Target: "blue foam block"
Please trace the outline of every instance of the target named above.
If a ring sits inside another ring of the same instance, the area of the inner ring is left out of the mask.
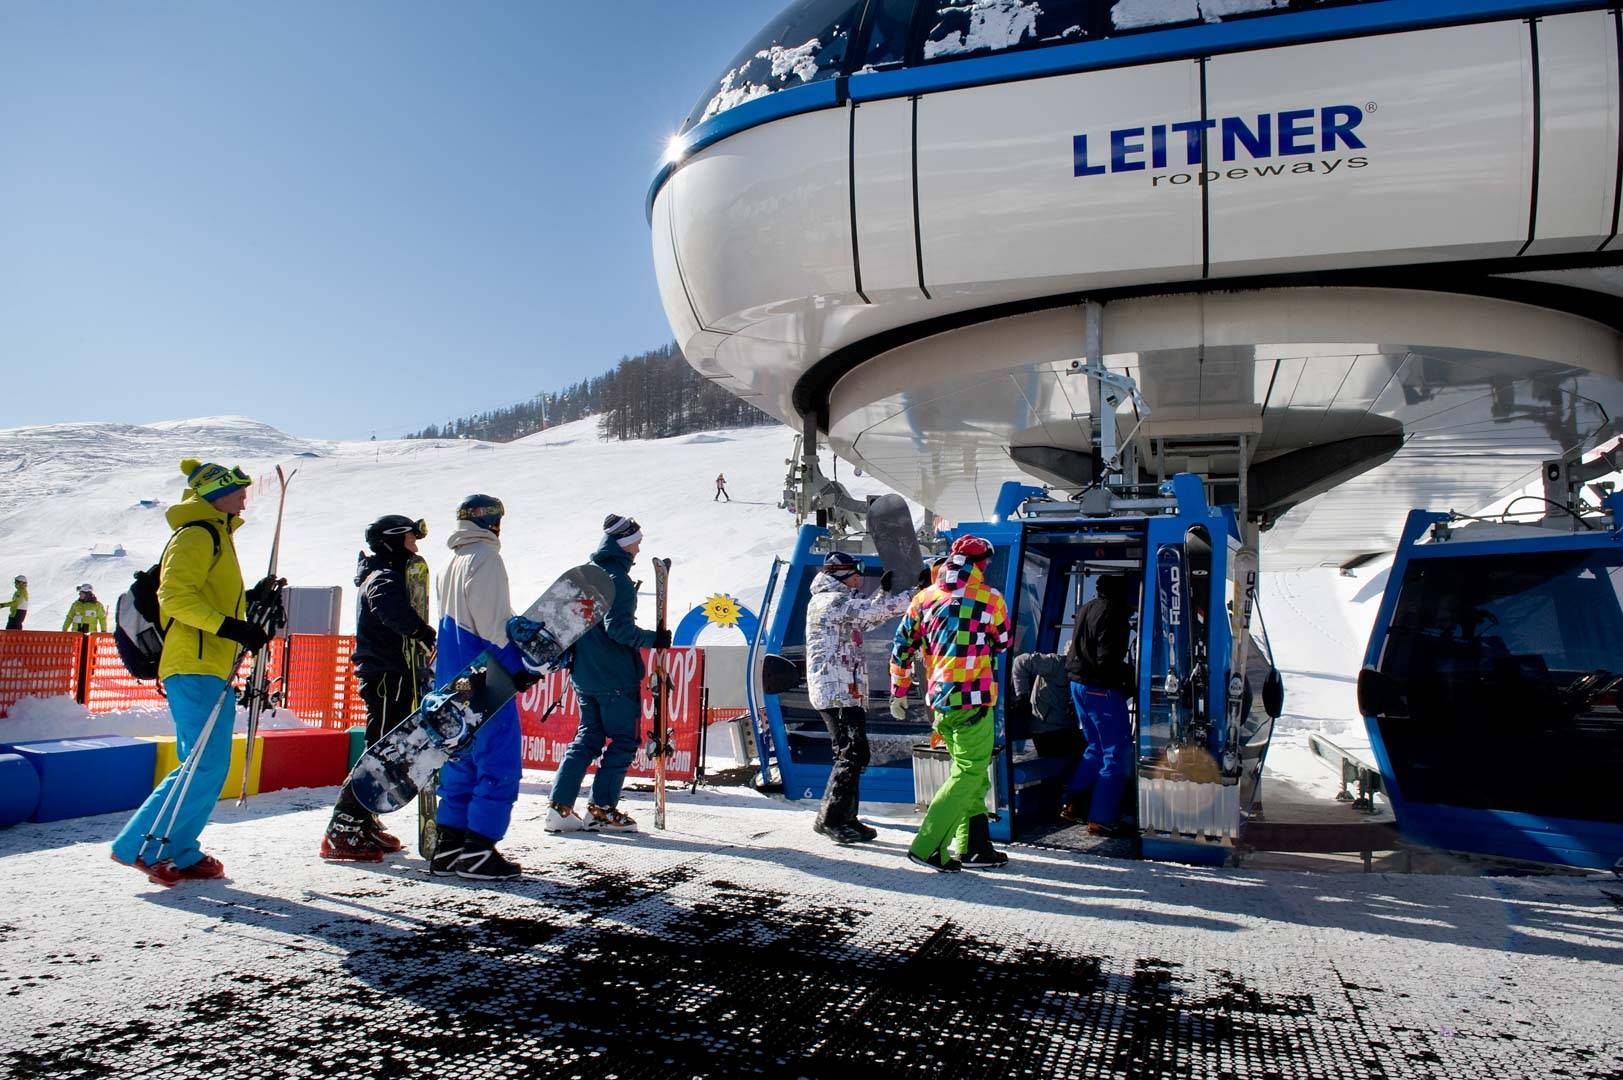
[[[39,778],[40,796],[29,820],[41,822],[133,809],[152,791],[157,749],[154,743],[122,736],[104,735],[20,743],[0,748],[23,757],[33,768]]]
[[[41,788],[39,777],[31,763],[20,755],[12,753],[0,753],[0,827],[10,826],[28,820],[38,805]]]

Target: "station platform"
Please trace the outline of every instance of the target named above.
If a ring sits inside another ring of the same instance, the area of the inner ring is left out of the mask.
[[[1103,858],[1026,844],[1011,845],[1012,866],[996,874],[933,874],[905,863],[915,815],[868,815],[881,832],[876,844],[838,848],[811,832],[813,808],[733,787],[672,795],[669,831],[626,837],[544,834],[546,779],[528,774],[505,850],[529,869],[524,881],[492,886],[432,877],[410,852],[375,866],[324,864],[314,856],[334,791],[284,791],[218,807],[204,843],[226,863],[229,878],[164,890],[106,857],[123,814],[1,830],[0,1076],[538,1077],[542,1076],[1517,1077],[1623,1076],[1623,1022],[1611,1004],[1623,996],[1623,884],[1610,875],[1518,877],[1303,873],[1247,868],[1216,870]],[[650,796],[634,791],[625,808],[649,825]],[[389,819],[401,836],[414,834],[415,807]]]

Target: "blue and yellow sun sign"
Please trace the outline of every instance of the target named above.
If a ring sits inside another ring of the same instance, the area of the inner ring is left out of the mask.
[[[673,636],[673,643],[679,645],[692,645],[705,628],[712,625],[737,630],[748,642],[755,638],[759,624],[756,616],[735,597],[725,593],[716,593],[688,611],[679,624]]]

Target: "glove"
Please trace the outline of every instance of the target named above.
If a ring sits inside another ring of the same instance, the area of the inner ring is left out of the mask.
[[[435,631],[431,628],[424,626],[411,635],[412,639],[430,650],[435,649],[437,638]]]
[[[518,692],[523,692],[542,680],[542,674],[532,670],[526,666],[518,672],[512,674],[511,679]]]
[[[879,582],[879,590],[887,593],[891,592],[894,582],[894,572],[890,570],[885,570],[881,576]]]
[[[898,721],[905,721],[907,717],[907,706],[905,698],[899,697],[892,697],[890,703],[889,709],[891,717]]]
[[[281,587],[286,585],[285,579],[280,579],[267,575],[254,585],[247,593],[247,600],[249,604],[266,601]]]
[[[672,639],[671,631],[668,628],[656,630],[652,647],[657,650],[670,648]]]
[[[929,586],[932,581],[931,568],[927,566],[920,570],[916,583],[918,588],[923,588]]]
[[[250,652],[256,652],[264,648],[270,638],[268,632],[259,625],[227,616],[223,621],[215,636],[238,642]]]
[[[286,584],[285,579],[274,578],[267,575],[246,593],[247,611],[253,616],[255,621],[274,630],[286,624],[286,614],[281,590]]]

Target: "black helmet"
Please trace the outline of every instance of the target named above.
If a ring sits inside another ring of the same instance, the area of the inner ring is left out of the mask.
[[[862,568],[858,560],[848,553],[837,551],[833,551],[826,557],[821,567],[822,572],[835,577],[840,577],[854,573],[861,573]]]
[[[456,516],[458,520],[469,520],[485,528],[490,529],[499,524],[505,512],[502,502],[495,497],[483,494],[472,494],[463,499],[457,509]]]
[[[405,535],[412,535],[420,539],[427,537],[427,525],[422,519],[412,519],[403,515],[391,514],[382,516],[367,527],[365,534],[366,543],[375,552],[381,554],[387,551],[395,551],[403,548]]]

